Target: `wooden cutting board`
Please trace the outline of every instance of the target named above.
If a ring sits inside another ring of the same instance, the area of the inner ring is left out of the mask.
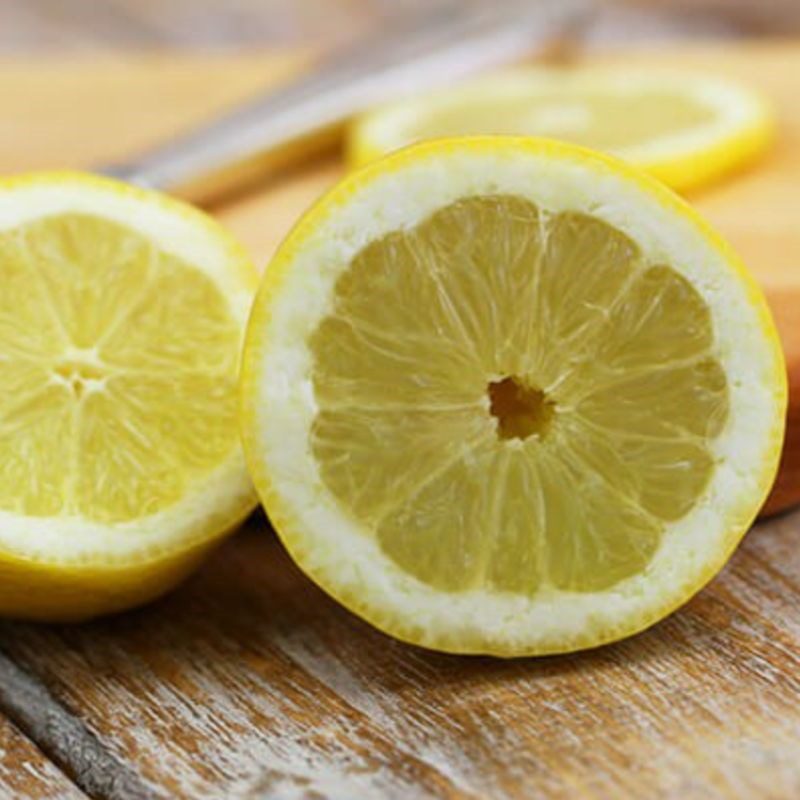
[[[632,640],[581,655],[511,662],[436,655],[386,639],[329,600],[296,570],[259,516],[221,548],[197,575],[162,602],[109,620],[73,627],[0,623],[0,797],[398,798],[791,798],[800,796],[800,511],[757,525],[721,577],[671,618]],[[66,61],[0,60],[0,172],[94,165],[123,159],[295,72],[306,60],[295,52],[251,56],[179,57],[159,55]],[[800,107],[796,100],[800,42],[617,55],[603,60],[704,67],[752,83],[774,99],[780,118],[780,139],[764,162],[690,199],[731,239],[766,289],[786,347],[794,395],[787,454],[773,509],[796,497],[800,481]],[[274,181],[259,193],[217,210],[263,264],[300,211],[341,173],[336,161],[320,161]]]

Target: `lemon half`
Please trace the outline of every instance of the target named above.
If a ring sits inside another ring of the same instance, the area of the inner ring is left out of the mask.
[[[348,133],[349,160],[357,166],[405,145],[426,139],[460,135],[493,134],[547,136],[614,154],[653,174],[675,189],[686,190],[708,183],[754,160],[774,138],[774,117],[764,98],[741,85],[712,75],[674,70],[586,66],[564,68],[522,67],[483,77],[453,88],[434,92],[370,111],[354,122]]]
[[[209,217],[179,202],[114,181],[78,174],[53,172],[0,181],[0,413],[0,613],[43,619],[76,619],[137,605],[166,590],[186,574],[217,539],[251,510],[255,500],[238,439],[236,392],[240,344],[256,280],[254,268],[236,244]]]
[[[420,144],[370,165],[346,178],[305,215],[279,249],[261,285],[248,328],[241,394],[245,450],[257,490],[282,541],[302,569],[326,591],[379,628],[409,642],[445,651],[509,656],[560,652],[589,647],[640,631],[685,601],[719,571],[756,514],[775,476],[782,439],[786,398],[785,370],[777,336],[762,294],[726,244],[681,200],[653,180],[617,161],[574,146],[530,138],[477,137]]]

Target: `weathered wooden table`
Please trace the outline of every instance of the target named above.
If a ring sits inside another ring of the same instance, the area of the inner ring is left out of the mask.
[[[585,654],[514,662],[436,655],[392,641],[350,615],[313,586],[290,562],[261,516],[257,516],[178,591],[142,610],[81,626],[39,626],[9,622],[0,624],[0,797],[99,798],[438,798],[798,798],[800,787],[800,511],[758,524],[720,577],[672,618],[628,641]],[[292,55],[243,57],[159,57],[0,62],[0,171],[89,164],[118,159],[234,102],[269,81],[279,81],[301,63]],[[800,266],[800,106],[796,99],[800,42],[730,51],[711,49],[624,58],[701,65],[753,81],[773,96],[781,111],[782,133],[774,153],[761,166],[695,199],[758,270],[777,305],[785,338],[800,333],[800,293],[793,288]],[[321,161],[220,212],[262,262],[302,207],[337,175],[338,165]]]

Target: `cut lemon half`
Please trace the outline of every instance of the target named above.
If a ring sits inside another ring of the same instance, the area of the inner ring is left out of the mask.
[[[494,134],[545,136],[575,143],[619,156],[640,168],[645,169],[675,189],[684,190],[705,184],[753,160],[773,138],[773,118],[766,101],[746,88],[709,75],[657,70],[584,67],[561,69],[538,67],[520,68],[481,78],[455,88],[411,99],[370,112],[354,122],[349,131],[349,159],[355,166],[411,143],[427,139],[461,135]]]
[[[4,387],[0,402],[0,613],[38,619],[78,619],[139,604],[168,589],[188,572],[216,540],[251,511],[255,499],[238,439],[236,386],[241,339],[256,281],[255,270],[238,246],[206,215],[174,200],[110,180],[74,173],[52,173],[0,180],[0,375]]]
[[[248,330],[243,368],[242,407],[245,452],[260,495],[279,535],[301,568],[341,603],[391,635],[444,651],[505,655],[542,654],[590,647],[642,630],[688,599],[720,569],[755,516],[774,478],[782,441],[786,392],[782,352],[762,294],[725,243],[684,203],[661,185],[615,160],[569,145],[529,138],[484,137],[447,140],[411,147],[350,175],[307,213],[277,252],[258,293]]]

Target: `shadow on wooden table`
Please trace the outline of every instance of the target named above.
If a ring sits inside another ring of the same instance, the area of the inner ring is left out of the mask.
[[[744,624],[748,611],[728,586],[746,577],[747,563],[755,560],[766,541],[795,536],[791,513],[771,524],[755,530],[725,575],[670,618],[629,640],[582,653],[536,659],[505,660],[479,656],[467,657],[437,653],[393,640],[348,612],[307,579],[291,561],[262,515],[257,513],[241,532],[222,546],[198,573],[172,594],[141,609],[80,625],[32,626],[8,622],[3,633],[39,634],[92,653],[95,668],[117,669],[116,658],[97,659],[104,650],[124,650],[151,663],[156,670],[178,658],[190,656],[195,667],[206,659],[216,663],[221,656],[249,661],[289,658],[304,663],[317,657],[337,658],[370,673],[383,690],[402,692],[406,684],[420,688],[491,683],[525,676],[593,673],[623,664],[628,668],[646,669],[651,662],[662,663],[679,652],[683,659],[701,658],[711,648],[724,645]],[[762,562],[761,570],[775,570]]]
[[[691,772],[699,758],[721,772],[698,779],[706,789],[733,776],[755,790],[767,785],[745,766],[758,756],[775,760],[789,786],[797,776],[792,750],[800,734],[800,717],[787,714],[800,693],[800,592],[794,582],[800,573],[799,512],[756,527],[721,577],[681,610],[647,632],[617,644],[577,655],[508,661],[432,653],[386,637],[339,606],[299,572],[260,516],[218,550],[202,570],[176,592],[146,608],[79,626],[39,626],[8,622],[0,626],[0,647],[37,678],[110,749],[142,776],[180,797],[225,786],[226,797],[262,791],[263,784],[325,789],[316,776],[342,781],[347,796],[356,796],[385,779],[413,796],[422,786],[431,796],[460,797],[449,782],[456,776],[480,796],[525,796],[534,777],[566,791],[572,784],[564,776],[565,753],[577,759],[570,768],[589,781],[615,789],[635,750],[639,769],[651,770],[652,787],[679,791],[678,776]]]

